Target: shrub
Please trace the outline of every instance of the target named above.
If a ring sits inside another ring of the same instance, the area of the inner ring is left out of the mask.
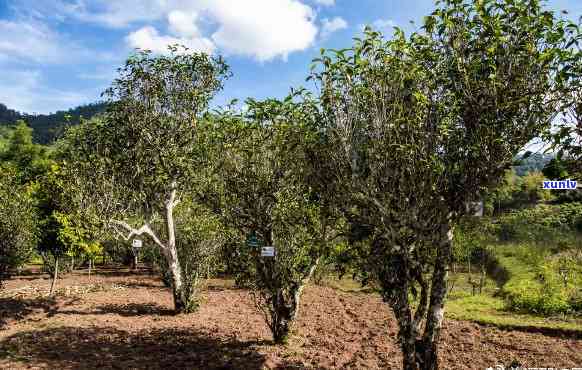
[[[503,290],[506,296],[508,307],[513,310],[547,315],[573,312],[582,310],[581,295],[578,286],[580,286],[582,269],[577,255],[572,256],[570,252],[555,256],[548,256],[544,251],[525,245],[519,245],[505,251],[505,256],[500,260],[509,269],[511,276],[510,280],[504,285]],[[564,280],[561,269],[566,268],[568,272],[568,279]]]
[[[19,184],[17,179],[16,172],[9,168],[5,167],[0,167],[0,172],[2,175],[0,178],[0,287],[3,279],[7,277],[10,269],[20,266],[28,260],[32,252],[37,240],[37,218],[33,201],[28,188]]]

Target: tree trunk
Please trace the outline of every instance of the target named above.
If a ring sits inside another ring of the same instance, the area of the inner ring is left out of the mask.
[[[394,287],[389,303],[393,311],[398,323],[399,329],[398,333],[403,359],[402,369],[407,370],[418,370],[417,366],[415,345],[416,343],[416,331],[409,303],[408,290],[408,286],[406,283]]]
[[[138,267],[138,257],[136,252],[133,252],[133,256],[131,269],[134,271],[137,271]]]
[[[412,282],[406,279],[388,282],[387,292],[391,292],[387,299],[396,317],[399,327],[399,339],[403,357],[402,369],[407,370],[438,370],[438,343],[444,315],[444,303],[447,291],[447,283],[448,267],[451,257],[453,230],[446,224],[442,229],[441,237],[431,281],[430,296],[427,308],[427,298],[428,285],[420,274],[416,278],[421,287],[421,294],[418,308],[413,317],[409,294]],[[422,322],[426,318],[425,329],[422,338],[419,338]]]
[[[174,302],[174,306],[176,313],[180,313],[187,312],[187,302],[189,298],[185,295],[181,266],[180,266],[176,244],[175,227],[173,215],[173,209],[176,204],[176,190],[171,190],[170,197],[166,205],[166,221],[168,240],[167,246],[165,250],[165,254],[168,261],[168,266],[172,279],[172,283]]]
[[[305,287],[313,275],[320,261],[320,258],[317,259],[304,276],[299,283],[295,283],[290,286],[288,297],[289,301],[285,301],[285,295],[282,289],[279,289],[276,294],[272,297],[273,313],[270,326],[273,334],[273,339],[276,344],[286,344],[293,324],[298,316],[302,293]]]
[[[50,288],[49,294],[51,297],[54,293],[56,287],[56,283],[58,276],[59,262],[59,258],[58,256],[54,256],[55,260],[55,264],[53,274],[52,280]]]
[[[453,229],[448,225],[443,225],[442,230],[442,239],[438,250],[433,274],[429,310],[424,335],[422,341],[417,344],[417,352],[419,352],[419,368],[422,370],[434,370],[438,369],[438,343],[444,317],[444,304],[446,296],[447,288],[448,268],[451,258],[453,238]]]
[[[286,344],[288,339],[289,333],[291,328],[292,316],[292,309],[293,302],[285,303],[284,295],[282,290],[278,290],[276,294],[272,297],[273,313],[271,328],[274,342],[277,344]]]

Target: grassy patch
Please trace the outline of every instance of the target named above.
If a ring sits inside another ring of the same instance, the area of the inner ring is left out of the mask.
[[[582,318],[578,318],[571,316],[561,315],[550,317],[545,317],[536,315],[519,313],[508,311],[504,300],[499,297],[493,297],[487,294],[483,294],[474,296],[468,295],[464,297],[458,296],[447,301],[446,306],[446,316],[450,318],[475,322],[480,324],[491,325],[503,328],[518,328],[531,329],[535,328],[548,329],[555,329],[573,331],[582,334]]]
[[[487,280],[482,294],[472,296],[468,273],[453,274],[450,280],[455,282],[455,288],[449,296],[446,308],[447,317],[507,328],[547,329],[572,331],[582,334],[582,316],[571,314],[570,298],[579,285],[578,279],[571,279],[565,286],[558,272],[560,264],[548,248],[536,245],[512,244],[504,244],[493,247],[497,260],[509,273],[509,279],[500,291],[492,280]]]
[[[507,300],[508,306],[514,311],[548,315],[566,313],[577,311],[582,304],[580,296],[582,284],[582,270],[578,261],[579,257],[574,254],[565,252],[558,254],[551,253],[550,249],[542,246],[520,244],[498,245],[495,250],[499,263],[509,271],[510,279],[503,287],[503,292]],[[566,280],[562,274],[561,269],[565,269]]]

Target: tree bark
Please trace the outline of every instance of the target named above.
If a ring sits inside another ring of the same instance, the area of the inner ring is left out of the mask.
[[[424,336],[417,351],[419,352],[419,368],[422,370],[434,370],[438,369],[438,345],[444,317],[444,304],[446,297],[447,290],[448,268],[451,259],[453,238],[453,229],[447,224],[442,226],[442,239],[437,254],[432,280],[430,303]]]
[[[288,301],[286,301],[283,289],[279,289],[276,294],[272,296],[273,314],[270,327],[273,335],[273,339],[276,344],[286,344],[293,324],[298,315],[303,290],[313,275],[320,261],[320,258],[317,259],[304,276],[300,282],[292,284],[289,290]]]
[[[278,290],[274,296],[272,297],[273,313],[271,328],[274,342],[277,344],[286,344],[288,339],[289,333],[291,328],[292,314],[292,302],[289,303],[285,302],[284,295],[282,290]]]
[[[390,304],[395,315],[396,316],[399,328],[399,339],[403,357],[403,370],[418,370],[416,358],[416,334],[415,325],[412,318],[412,314],[408,302],[408,287],[406,286],[397,287],[398,292],[394,292],[394,300]]]
[[[176,204],[176,190],[173,189],[166,204],[166,221],[168,240],[165,250],[166,257],[168,260],[168,265],[172,278],[172,283],[175,311],[179,313],[187,312],[188,307],[187,302],[190,298],[185,295],[181,267],[179,262],[178,253],[176,245],[175,226],[173,214],[173,210]]]
[[[447,291],[447,285],[448,267],[451,259],[453,231],[449,225],[444,225],[441,229],[440,238],[431,281],[430,298],[428,294],[428,285],[419,270],[414,277],[421,287],[419,306],[413,316],[409,294],[413,281],[408,278],[398,279],[394,281],[387,280],[386,292],[389,292],[389,296],[384,298],[389,302],[398,322],[399,328],[399,337],[403,358],[402,369],[407,370],[438,370],[438,343],[444,316],[444,303]],[[423,320],[426,322],[423,337],[419,338]]]
[[[55,264],[53,274],[52,280],[49,292],[49,294],[51,297],[54,293],[56,287],[56,283],[58,276],[59,262],[59,258],[58,256],[54,256],[55,260]]]

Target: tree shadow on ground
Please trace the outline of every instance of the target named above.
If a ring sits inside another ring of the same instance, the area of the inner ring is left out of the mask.
[[[502,326],[496,326],[496,328],[503,331],[512,332],[521,332],[528,333],[541,334],[545,336],[559,338],[568,338],[576,340],[582,340],[582,331],[577,329],[558,328],[544,327],[520,325],[504,325]],[[485,323],[481,324],[481,326],[486,327],[492,327],[492,325]]]
[[[171,291],[169,287],[164,286],[164,284],[160,281],[153,281],[149,282],[141,281],[120,281],[119,284],[120,285],[124,287],[131,288],[150,288],[154,289]]]
[[[55,299],[51,297],[38,297],[29,299],[19,298],[20,299],[12,298],[0,298],[0,329],[7,325],[10,320],[22,320],[35,313],[42,312],[48,313],[56,307],[57,303]]]
[[[131,368],[168,369],[263,369],[266,361],[265,355],[257,352],[256,348],[260,343],[254,341],[243,342],[232,339],[212,338],[208,334],[191,331],[174,329],[158,329],[129,332],[112,328],[84,328],[63,327],[37,331],[29,331],[13,335],[0,342],[0,356],[9,360],[26,359],[29,366],[42,365],[49,368],[70,369],[115,368],[122,369]],[[297,368],[299,364],[284,364],[279,368]]]
[[[124,267],[117,267],[113,266],[107,267],[96,266],[92,271],[92,275],[96,276],[111,277],[155,277],[156,274],[149,270],[144,269],[134,270]],[[88,269],[76,269],[69,274],[74,275],[80,275],[78,276],[88,275]]]
[[[116,314],[125,317],[133,317],[147,315],[170,316],[175,315],[175,311],[162,306],[160,306],[154,303],[130,303],[128,304],[105,304],[97,306],[94,310],[83,311],[75,310],[65,310],[51,311],[51,314],[62,314],[85,315]]]

